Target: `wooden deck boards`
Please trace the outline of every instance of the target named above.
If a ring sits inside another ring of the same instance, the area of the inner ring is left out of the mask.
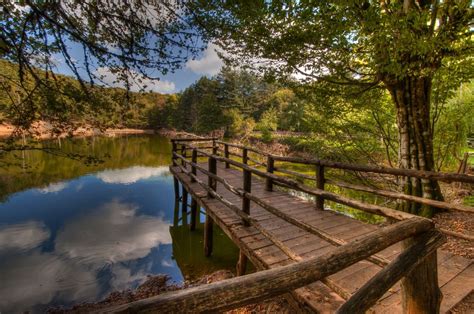
[[[258,270],[286,265],[293,262],[289,257],[255,228],[243,226],[240,218],[220,201],[206,197],[207,193],[199,184],[190,182],[189,177],[181,172],[178,167],[170,167],[171,171],[200,205],[206,209],[215,222],[249,258]],[[298,198],[282,191],[265,192],[264,181],[252,177],[252,193],[282,211],[336,237],[349,241],[362,237],[376,230],[377,226],[371,225],[332,211],[317,211],[313,203]],[[336,247],[318,237],[299,228],[270,213],[252,202],[250,213],[265,229],[280,240],[294,252],[303,258],[315,257],[331,251]],[[441,307],[442,313],[446,312],[471,292],[474,285],[474,268],[472,261],[438,250],[439,283],[444,296]],[[322,313],[332,313],[345,301],[342,297],[319,281],[296,290],[291,294],[305,306]],[[352,294],[382,268],[367,261],[361,261],[327,278],[346,294]],[[400,286],[398,283],[386,293],[372,310],[377,313],[398,313],[401,308]],[[218,175],[236,187],[242,187],[242,172],[236,169],[225,169],[223,164],[218,163]],[[228,200],[240,207],[243,200],[218,183],[217,192]],[[376,254],[390,260],[396,257],[400,250],[400,244],[396,244]],[[198,171],[198,176],[202,181],[207,182],[207,177]]]

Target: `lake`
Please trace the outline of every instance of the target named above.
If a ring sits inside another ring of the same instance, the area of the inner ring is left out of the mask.
[[[203,256],[203,214],[196,231],[190,233],[186,217],[182,217],[174,198],[173,179],[168,169],[171,158],[171,146],[168,139],[155,135],[137,136],[83,138],[42,142],[43,146],[53,152],[31,151],[11,153],[3,158],[0,170],[0,283],[0,312],[44,312],[48,307],[60,305],[67,306],[80,302],[93,302],[103,298],[113,291],[134,288],[152,274],[167,274],[176,283],[194,279],[219,269],[234,269],[238,256],[238,249],[218,228],[214,233],[214,253],[210,259]],[[100,160],[89,164],[76,158],[83,155],[91,155],[90,161]]]

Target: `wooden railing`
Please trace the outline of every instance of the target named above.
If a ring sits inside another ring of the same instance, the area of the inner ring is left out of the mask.
[[[256,229],[296,263],[202,286],[169,293],[112,308],[109,311],[134,311],[183,312],[221,311],[253,303],[285,293],[319,280],[338,291],[343,290],[327,277],[363,259],[365,259],[384,268],[353,295],[342,295],[347,300],[338,313],[363,312],[372,306],[392,286],[403,277],[425,293],[404,293],[408,303],[428,304],[427,300],[439,299],[439,288],[437,282],[436,249],[445,241],[445,237],[435,228],[431,220],[379,205],[369,204],[325,190],[325,184],[332,184],[351,189],[372,193],[390,198],[413,202],[446,209],[473,212],[474,208],[462,205],[458,205],[407,195],[394,191],[382,190],[325,179],[325,169],[331,168],[452,182],[474,183],[474,176],[445,173],[440,173],[346,164],[327,161],[275,156],[250,147],[223,142],[215,138],[172,139],[173,151],[172,161],[174,168],[189,176],[191,182],[196,183],[206,191],[207,197],[217,199],[242,219],[242,224]],[[360,240],[349,243],[314,227],[283,212],[252,193],[252,176],[257,176],[265,180],[266,190],[271,191],[275,185],[306,193],[316,197],[315,211],[324,209],[324,201],[328,200],[370,213],[386,217],[393,223],[374,232]],[[333,252],[314,258],[304,260],[260,224],[250,213],[251,202],[294,225],[329,242],[337,247]],[[232,167],[243,170],[243,187],[235,187],[217,173],[217,163],[222,163],[226,169]],[[315,165],[315,177],[275,166],[276,162],[296,163]],[[394,244],[409,239],[409,243],[395,260],[389,261],[376,253]],[[212,251],[212,219],[207,213],[204,234],[205,255],[209,256]],[[235,204],[216,191],[218,184],[241,198],[242,204]],[[416,282],[416,276],[404,277],[411,272],[415,273],[422,268],[432,274],[427,276],[425,282]],[[238,266],[238,275],[244,274],[246,255],[241,251]],[[316,181],[315,188],[288,177],[288,175]],[[436,313],[436,305],[428,310]],[[203,166],[205,160],[208,167]]]
[[[243,165],[254,167],[247,170],[265,179],[266,189],[271,192],[273,185],[277,185],[303,192],[315,197],[317,209],[324,210],[324,200],[328,200],[364,211],[384,216],[389,217],[382,212],[389,212],[398,216],[400,212],[387,211],[388,208],[376,205],[362,204],[357,200],[350,199],[325,191],[326,183],[341,188],[368,193],[393,200],[412,202],[446,210],[474,213],[474,208],[466,205],[444,202],[406,194],[391,190],[383,189],[326,178],[325,173],[330,169],[336,169],[361,173],[370,173],[386,175],[397,177],[406,177],[440,181],[448,183],[456,182],[474,184],[474,176],[465,174],[435,172],[407,169],[401,169],[377,166],[352,164],[322,160],[293,157],[278,156],[266,153],[251,147],[221,141],[216,138],[205,138],[197,140],[201,142],[209,142],[207,148],[212,150],[217,161],[224,162],[227,169],[230,165],[243,169]],[[316,168],[314,176],[286,169],[281,165],[276,166],[276,163],[312,165]],[[189,150],[196,149],[200,157],[210,157],[211,153],[188,143],[196,143],[196,139],[188,139],[184,141],[179,139],[171,141]],[[440,228],[440,230],[448,235],[472,241],[474,240],[473,236]],[[290,179],[289,177],[294,177],[299,179],[315,181],[316,189],[312,188]],[[272,177],[271,174],[283,173],[285,176]],[[232,157],[241,158],[241,163]]]

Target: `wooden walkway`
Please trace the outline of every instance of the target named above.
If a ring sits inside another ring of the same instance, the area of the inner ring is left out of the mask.
[[[233,241],[258,269],[266,269],[295,263],[291,258],[253,226],[246,227],[239,216],[217,199],[207,198],[207,192],[197,182],[191,182],[190,177],[177,166],[171,166],[170,170],[193,198],[204,208],[214,221]],[[315,211],[315,204],[280,191],[266,192],[263,180],[253,179],[251,188],[252,193],[281,211],[330,234],[349,242],[374,232],[377,227],[331,211]],[[363,260],[327,278],[326,284],[317,282],[296,290],[292,294],[301,305],[322,313],[332,313],[351,295],[383,268],[371,262]],[[335,249],[334,245],[274,215],[252,202],[249,215],[258,221],[270,233],[280,240],[296,254],[304,259],[321,255]],[[444,296],[441,305],[441,312],[445,313],[473,291],[474,283],[474,266],[471,260],[453,255],[438,249],[438,271],[439,285]],[[399,283],[386,293],[371,310],[376,313],[401,313],[401,301]],[[222,163],[217,162],[217,174],[233,186],[240,188],[243,184],[242,170],[226,169]],[[231,202],[240,205],[243,200],[218,183],[217,192]],[[399,243],[380,252],[376,255],[391,260],[397,256],[401,248]],[[197,175],[200,180],[207,182],[207,176],[198,170]],[[201,167],[207,168],[207,163],[199,163]]]

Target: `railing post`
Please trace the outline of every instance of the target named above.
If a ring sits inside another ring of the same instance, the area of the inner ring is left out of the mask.
[[[318,163],[316,166],[316,185],[317,189],[324,190],[325,186],[324,166]],[[319,210],[324,210],[324,197],[320,196],[316,196],[316,209]]]
[[[243,148],[242,159],[242,161],[244,164],[248,164],[248,152],[247,148]]]
[[[236,269],[237,276],[244,275],[246,271],[248,258],[242,250],[240,250],[238,263]],[[251,193],[251,186],[252,172],[248,170],[244,169],[243,172],[243,190],[247,193]],[[250,199],[244,195],[242,199],[242,211],[250,216]],[[244,226],[249,226],[249,223],[246,221],[243,222]]]
[[[218,150],[218,146],[215,139],[213,139],[212,142],[212,146],[213,146],[212,150],[212,154],[215,155],[217,154]]]
[[[413,314],[418,313],[428,314],[429,313],[439,313],[442,296],[438,283],[437,256],[437,252],[435,251],[423,259],[423,261],[401,280],[402,304],[403,313]],[[407,248],[414,244],[421,235],[419,235],[412,238],[407,239],[403,241],[403,248]]]
[[[206,208],[206,215],[204,235],[204,252],[206,257],[208,257],[212,254],[213,246],[213,219],[209,214]],[[216,159],[212,157],[209,157],[208,162],[208,171],[213,174],[217,174]],[[217,183],[215,179],[208,176],[208,185],[212,190],[216,191],[216,183]],[[213,197],[210,192],[207,197],[211,198]]]
[[[273,173],[274,171],[274,160],[272,156],[268,154],[267,159],[267,170],[266,168],[267,173]],[[272,191],[273,189],[273,183],[272,179],[268,178],[266,178],[266,191]]]
[[[192,153],[192,158],[191,160],[193,164],[197,163],[197,152],[196,148],[193,148]],[[192,175],[197,176],[196,175],[196,167],[193,165],[191,165],[191,171]],[[192,176],[191,177],[191,182],[195,182],[196,181],[194,177]]]
[[[215,175],[217,174],[217,166],[216,159],[213,157],[209,157],[208,160],[208,171]],[[211,189],[215,191],[216,189],[216,180],[210,176],[208,176],[208,185]],[[209,191],[208,193],[208,197],[211,198],[213,197],[211,193]]]
[[[176,159],[174,155],[177,151],[177,144],[175,140],[173,139],[171,140],[172,146],[172,165],[174,166],[178,165],[176,163]]]
[[[245,192],[250,193],[251,193],[251,186],[252,172],[248,170],[244,169],[243,172],[243,188]],[[242,201],[242,211],[247,214],[249,215],[250,213],[250,199],[245,196],[243,196]],[[248,222],[244,221],[244,225],[249,226]]]
[[[224,157],[228,159],[229,157],[229,148],[228,144],[224,144]],[[228,162],[226,160],[225,164],[225,168],[229,168],[230,167]]]
[[[186,148],[185,144],[182,144],[181,149],[181,153],[182,157],[186,158]],[[184,160],[181,160],[182,164],[183,167],[186,168],[186,164]]]

